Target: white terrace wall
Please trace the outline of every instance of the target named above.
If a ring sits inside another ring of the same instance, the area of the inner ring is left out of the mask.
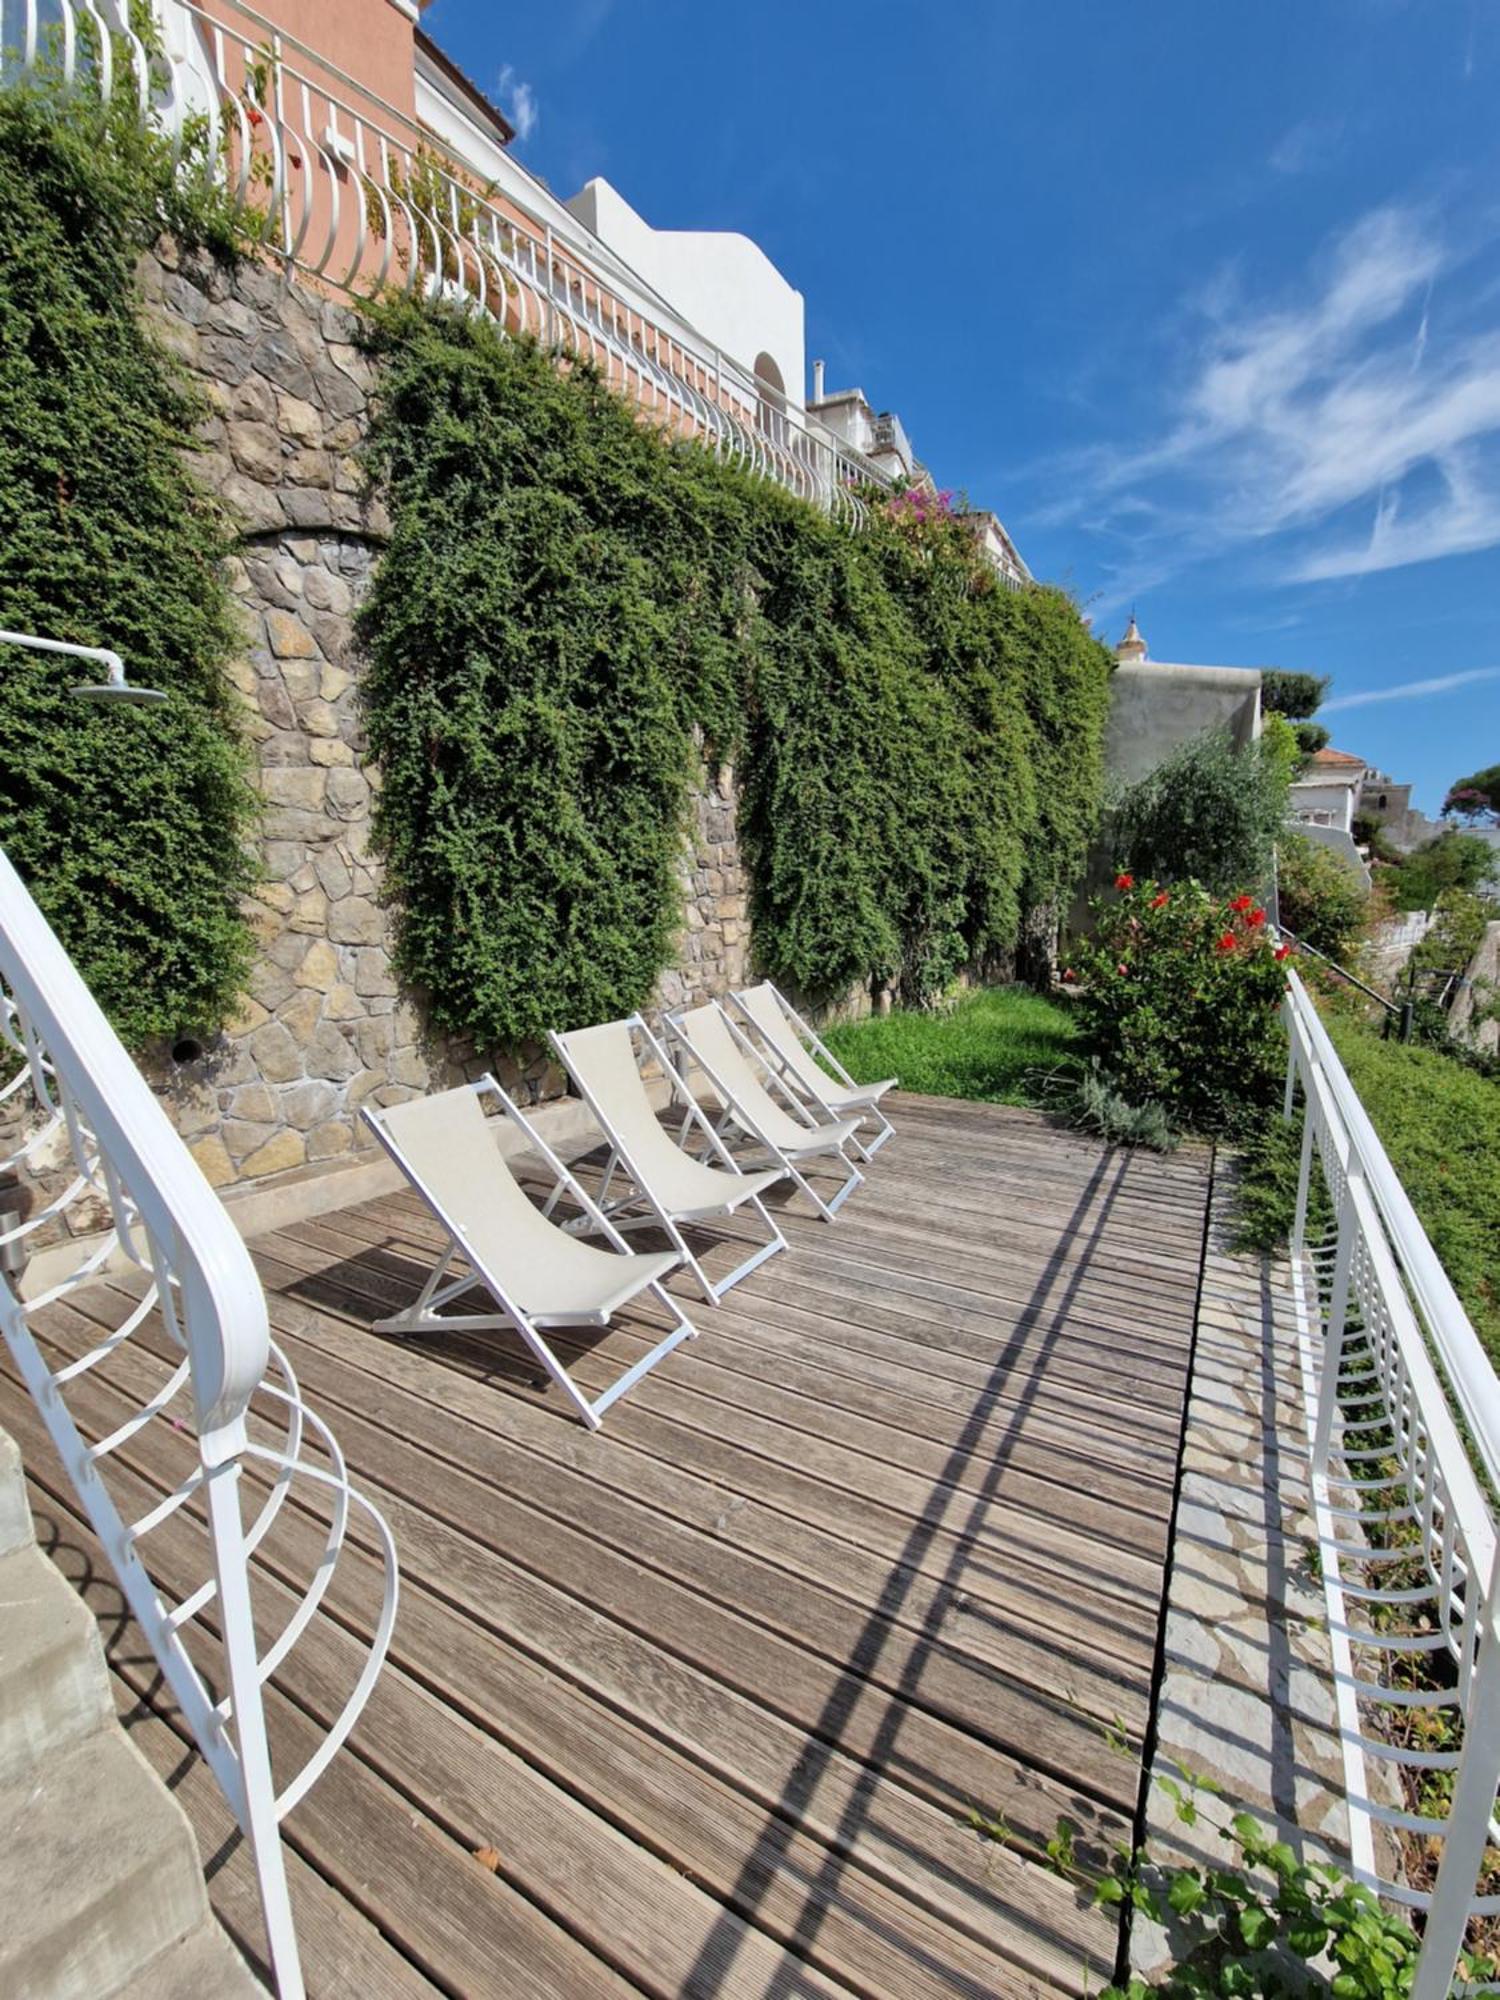
[[[317,1168],[363,1151],[369,1142],[359,1111],[477,1076],[491,1066],[528,1101],[560,1093],[564,1079],[539,1049],[518,1061],[431,1030],[420,995],[403,992],[392,965],[392,931],[369,827],[380,775],[365,753],[353,617],[390,529],[383,504],[367,494],[356,455],[366,430],[373,379],[346,309],[264,267],[248,264],[231,276],[210,263],[182,263],[166,243],[141,266],[142,293],[163,338],[199,379],[213,406],[194,470],[228,502],[245,529],[233,572],[247,639],[234,676],[245,698],[266,806],[261,833],[266,878],[250,908],[258,948],[245,1003],[220,1038],[191,1059],[158,1063],[153,1075],[208,1178],[219,1187]],[[736,839],[733,774],[723,773],[696,795],[694,836],[682,864],[684,923],[678,962],[660,981],[659,999],[674,1006],[726,991],[748,973],[747,883]]]

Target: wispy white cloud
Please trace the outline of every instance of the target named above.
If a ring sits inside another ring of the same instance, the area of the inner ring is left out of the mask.
[[[539,107],[535,93],[531,85],[517,76],[512,65],[506,64],[501,68],[497,81],[497,96],[503,110],[515,130],[517,138],[524,143],[536,128],[539,120]]]
[[[614,9],[615,0],[582,0],[570,18],[564,22],[557,59],[562,65],[576,62],[587,52],[604,27]]]
[[[1443,694],[1472,684],[1500,679],[1500,666],[1491,666],[1402,683],[1392,687],[1352,693],[1324,702],[1318,712],[1322,715],[1386,702],[1416,699]]]
[[[1338,118],[1310,118],[1299,122],[1282,135],[1268,156],[1268,164],[1275,173],[1285,176],[1295,176],[1316,170],[1331,163],[1341,147],[1345,131],[1345,120]]]
[[[1442,238],[1432,216],[1409,207],[1384,207],[1361,217],[1317,260],[1317,275],[1291,303],[1264,304],[1246,296],[1243,280],[1232,267],[1220,272],[1195,302],[1197,332],[1160,436],[1130,451],[1113,445],[1079,455],[1065,468],[1066,494],[1052,508],[1053,519],[1107,526],[1137,561],[1184,563],[1243,543],[1287,538],[1277,566],[1286,580],[1306,581],[1356,575],[1500,544],[1500,326],[1445,330],[1433,312],[1434,287],[1457,290],[1466,256]],[[1354,534],[1346,515],[1368,506],[1369,530]]]

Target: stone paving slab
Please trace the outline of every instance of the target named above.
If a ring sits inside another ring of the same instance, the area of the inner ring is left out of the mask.
[[[1348,1828],[1322,1585],[1310,1558],[1315,1546],[1300,1361],[1290,1265],[1285,1261],[1232,1250],[1235,1170],[1221,1153],[1212,1198],[1172,1561],[1146,1839],[1151,1859],[1166,1865],[1224,1864],[1233,1852],[1221,1833],[1237,1812],[1250,1811],[1306,1859],[1348,1866]],[[1137,1916],[1130,1941],[1132,1966],[1146,1979],[1161,1974],[1171,1955],[1163,1929]],[[1183,1825],[1161,1779],[1183,1786],[1185,1773],[1209,1779],[1218,1791],[1199,1791],[1197,1824]]]

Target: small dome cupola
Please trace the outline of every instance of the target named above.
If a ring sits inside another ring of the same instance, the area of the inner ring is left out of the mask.
[[[1147,644],[1138,627],[1133,610],[1125,634],[1115,649],[1117,660],[1123,663],[1138,663],[1147,659]]]

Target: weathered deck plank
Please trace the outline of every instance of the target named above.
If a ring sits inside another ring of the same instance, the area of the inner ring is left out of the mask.
[[[255,1244],[280,1339],[399,1538],[406,1584],[391,1665],[348,1748],[287,1824],[311,1991],[525,1993],[1039,1995],[1100,1985],[1113,1959],[1113,1923],[1033,1858],[1062,1813],[1096,1855],[1129,1827],[1139,1767],[1106,1741],[1117,1720],[1137,1750],[1145,1729],[1208,1187],[1206,1156],[1120,1156],[1021,1112],[907,1096],[894,1102],[899,1133],[832,1227],[781,1206],[793,1251],[761,1268],[716,1312],[676,1286],[703,1331],[586,1435],[537,1382],[534,1364],[504,1335],[382,1342],[368,1324],[413,1295],[437,1238],[421,1204],[407,1194],[295,1225]],[[0,1420],[19,1435],[58,1554],[104,1618],[122,1698],[148,1756],[182,1775],[226,1922],[254,1945],[250,1876],[211,1782],[193,1760],[16,1383],[0,1374]],[[334,1712],[379,1601],[375,1563],[359,1545],[342,1564],[332,1608],[275,1679],[271,1719],[276,1749],[288,1754]],[[264,1550],[259,1608],[273,1626],[318,1547],[314,1517],[287,1507]],[[162,1371],[150,1336],[95,1371],[80,1405],[101,1433]],[[627,1313],[603,1336],[559,1341],[582,1383],[598,1387],[657,1336],[651,1314]],[[143,1507],[181,1477],[180,1441],[156,1425],[120,1456]],[[157,1549],[169,1593],[193,1577],[194,1524],[184,1515]],[[60,1352],[78,1353],[108,1301],[85,1296],[50,1323]],[[983,1844],[966,1823],[972,1806],[1008,1820],[1013,1845]],[[721,1270],[738,1254],[729,1229],[711,1253]],[[495,1874],[471,1859],[480,1844],[500,1852]]]

